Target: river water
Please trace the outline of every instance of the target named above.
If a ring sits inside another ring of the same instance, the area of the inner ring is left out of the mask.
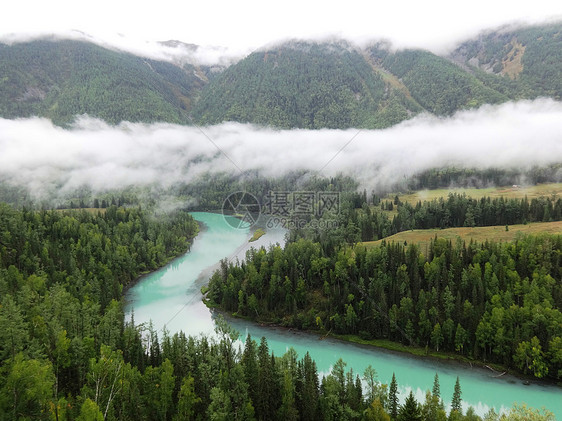
[[[452,362],[444,362],[418,358],[365,346],[358,345],[287,329],[265,327],[243,320],[228,318],[229,322],[245,337],[249,332],[256,341],[263,336],[267,338],[270,349],[279,357],[292,346],[301,358],[308,351],[317,364],[319,372],[326,374],[338,358],[342,358],[353,371],[361,376],[366,366],[371,365],[376,369],[380,381],[389,384],[394,371],[402,399],[412,390],[419,402],[424,402],[426,390],[431,390],[435,373],[439,375],[442,396],[447,406],[452,396],[455,380],[459,375],[464,411],[471,404],[479,415],[483,415],[493,406],[497,412],[505,410],[516,402],[539,408],[543,406],[555,413],[557,419],[562,419],[562,388],[541,383],[525,385],[518,379],[511,376],[494,377],[494,373],[486,369],[467,366]],[[173,261],[163,268],[144,277],[127,292],[129,316],[133,311],[136,324],[152,322],[154,328],[158,330],[165,328],[172,333],[182,330],[188,335],[212,334],[214,330],[214,315],[202,302],[200,290],[222,258],[243,259],[247,249],[277,243],[284,244],[285,230],[270,230],[256,242],[249,243],[249,229],[235,229],[225,222],[223,215],[211,213],[196,212],[192,214],[204,227],[193,243],[189,252]]]

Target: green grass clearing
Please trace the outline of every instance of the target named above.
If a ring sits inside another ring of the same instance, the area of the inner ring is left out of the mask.
[[[505,242],[512,241],[519,235],[546,233],[551,234],[562,234],[562,221],[554,222],[542,222],[512,225],[508,226],[508,231],[505,230],[505,225],[499,226],[475,227],[466,227],[442,229],[437,228],[433,229],[404,231],[385,238],[384,241],[389,242],[407,242],[407,244],[418,244],[423,251],[429,243],[435,236],[455,241],[458,238],[468,242],[471,240],[478,242],[483,242],[487,240],[501,241]],[[359,243],[367,247],[375,247],[380,245],[383,240],[381,240]]]

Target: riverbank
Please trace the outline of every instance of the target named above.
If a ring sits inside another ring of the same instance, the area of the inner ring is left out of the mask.
[[[552,385],[557,385],[556,382],[545,379],[539,379],[513,370],[500,364],[473,359],[462,355],[435,351],[428,348],[404,345],[398,342],[382,339],[377,339],[365,340],[356,335],[352,335],[330,334],[331,337],[348,342],[377,348],[409,355],[421,359],[430,359],[438,361],[455,363],[464,365],[472,368],[476,367],[489,370],[494,376],[498,378],[506,375],[510,375],[519,379],[523,382],[531,382],[539,384],[542,383]]]
[[[451,364],[465,368],[478,369],[490,373],[490,377],[501,379],[506,376],[514,378],[526,385],[534,384],[560,387],[562,392],[562,385],[551,379],[539,379],[514,370],[497,363],[488,362],[474,359],[461,355],[443,352],[439,352],[423,347],[409,346],[396,342],[384,339],[362,339],[358,335],[344,334],[336,334],[329,331],[313,330],[303,330],[264,320],[255,320],[249,317],[227,312],[221,309],[218,305],[203,296],[203,301],[209,310],[217,312],[226,317],[246,321],[265,328],[281,330],[288,332],[296,332],[316,336],[318,340],[333,339],[343,342],[392,353],[398,355],[412,357],[421,361],[431,361],[440,363]],[[201,292],[208,292],[206,285]]]
[[[134,279],[126,285],[124,285],[121,293],[122,297],[126,302],[126,295],[129,290],[135,286],[140,282],[146,277],[174,262],[174,260],[180,259],[184,255],[190,251],[194,241],[199,235],[207,230],[206,224],[196,220],[197,224],[197,229],[194,235],[190,238],[186,238],[188,243],[186,249],[179,253],[167,257],[162,265],[157,268],[149,270],[143,271]]]

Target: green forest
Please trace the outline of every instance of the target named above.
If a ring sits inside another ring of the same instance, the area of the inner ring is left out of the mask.
[[[0,418],[8,420],[23,419],[77,419],[82,402],[90,398],[100,403],[102,389],[108,385],[98,382],[106,378],[109,362],[119,363],[113,358],[138,352],[143,355],[140,332],[135,326],[124,327],[122,291],[143,273],[157,269],[179,254],[188,251],[191,239],[198,233],[198,226],[186,211],[167,216],[152,214],[141,209],[109,207],[102,212],[17,210],[0,203],[0,352],[1,369]]]
[[[391,221],[380,216],[380,213],[372,212],[370,207],[363,202],[363,211],[352,211],[350,215],[351,221],[359,227],[362,241],[366,241],[383,238],[398,232],[413,229],[446,228],[468,226],[468,227],[501,225],[524,224],[531,222],[545,222],[558,221],[562,219],[562,198],[544,197],[529,199],[509,199],[484,197],[480,199],[475,199],[454,193],[449,195],[446,199],[442,198],[418,203],[414,206],[408,203],[403,203],[397,198],[393,201],[380,201],[380,208],[386,210],[397,210]]]
[[[345,247],[325,255],[320,244],[305,239],[289,244],[283,249],[277,248],[254,250],[241,265],[227,264],[210,279],[208,298],[227,311],[255,319],[302,329],[357,335],[363,339],[387,339],[410,345],[455,353],[477,360],[496,362],[504,366],[538,377],[562,378],[562,315],[561,258],[562,236],[525,237],[513,244],[456,244],[443,240],[434,241],[425,257],[415,245],[388,244],[372,249]]]
[[[4,420],[273,420],[278,419],[301,420],[480,420],[472,408],[462,410],[462,386],[458,381],[453,391],[440,391],[438,376],[423,402],[417,402],[412,393],[401,405],[398,400],[399,379],[377,379],[376,368],[368,367],[363,374],[346,369],[346,362],[337,360],[330,374],[319,378],[315,363],[308,354],[300,357],[292,350],[281,356],[273,356],[264,337],[258,342],[247,336],[242,350],[235,345],[239,335],[220,316],[216,321],[217,338],[187,337],[182,333],[171,335],[123,318],[123,292],[140,274],[155,269],[189,248],[191,240],[198,231],[197,225],[185,210],[163,216],[144,209],[112,206],[99,210],[46,210],[18,209],[2,204],[0,211],[0,419]],[[543,270],[555,257],[539,259],[529,268],[541,271],[539,279],[521,284],[530,292],[512,297],[524,306],[521,311],[549,295],[549,277]],[[516,406],[500,417],[491,409],[484,420],[555,419],[547,412]],[[276,247],[270,252],[279,255],[308,250],[310,258],[315,245],[304,240],[289,245],[284,252]],[[550,356],[557,342],[553,339],[553,344],[544,350],[542,371],[558,367]],[[561,239],[536,239],[536,243],[559,250]],[[268,255],[262,249],[250,258],[247,268]],[[545,332],[531,330],[532,343],[550,334],[549,327]],[[456,308],[453,298],[445,308],[456,321]],[[432,258],[430,270],[440,270],[445,264]],[[500,307],[496,300],[506,301],[505,294],[493,301],[492,318]],[[451,409],[447,415],[442,399],[452,398]],[[535,250],[529,239],[521,245],[522,250]],[[466,253],[475,254],[485,254],[485,249],[471,248]],[[242,273],[242,268],[224,267],[229,272]],[[215,275],[211,284],[215,296],[218,284]],[[447,245],[436,244],[434,250],[448,250]],[[322,265],[328,269],[331,260],[325,257]],[[503,285],[492,284],[500,295]],[[534,358],[530,369],[537,373]],[[431,277],[435,289],[441,284]]]

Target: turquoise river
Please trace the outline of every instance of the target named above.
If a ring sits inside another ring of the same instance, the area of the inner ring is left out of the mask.
[[[367,366],[371,365],[376,369],[380,381],[389,384],[393,371],[396,375],[402,399],[411,389],[419,401],[424,401],[425,391],[431,389],[435,372],[439,375],[442,395],[447,406],[452,395],[456,376],[460,378],[464,410],[471,404],[479,415],[483,415],[493,406],[497,412],[505,410],[518,401],[537,408],[544,407],[555,413],[557,419],[562,419],[562,388],[540,383],[526,385],[518,378],[506,375],[497,378],[491,370],[455,363],[422,359],[370,347],[348,343],[328,338],[323,340],[317,335],[278,328],[265,327],[243,320],[228,318],[229,322],[245,337],[249,332],[255,340],[265,336],[271,349],[277,355],[281,355],[292,346],[301,358],[308,351],[316,363],[321,374],[327,373],[340,356],[354,372],[361,375]],[[152,322],[154,328],[158,330],[165,328],[172,333],[182,330],[188,335],[212,334],[214,330],[214,314],[203,304],[200,290],[221,259],[242,259],[249,248],[284,242],[285,230],[270,230],[256,242],[249,243],[250,229],[234,229],[226,222],[222,214],[195,212],[192,216],[202,224],[203,228],[193,243],[190,251],[161,269],[142,278],[127,294],[129,315],[133,313],[136,324]]]

